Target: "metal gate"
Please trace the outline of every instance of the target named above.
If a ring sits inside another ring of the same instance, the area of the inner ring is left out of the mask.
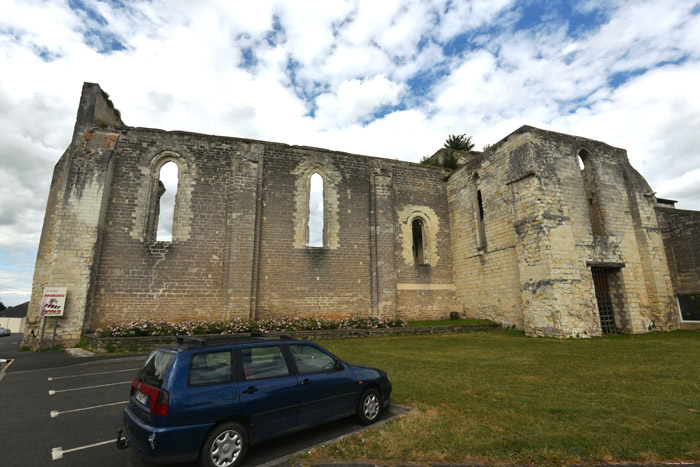
[[[593,267],[591,269],[600,318],[602,330],[603,334],[613,334],[617,332],[612,301],[605,268]]]

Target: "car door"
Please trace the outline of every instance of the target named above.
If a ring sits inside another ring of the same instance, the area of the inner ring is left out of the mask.
[[[352,414],[355,409],[355,401],[359,388],[352,371],[344,365],[336,358],[319,347],[309,344],[289,344],[288,348],[297,369],[297,381],[299,386],[300,398],[298,421],[299,426],[311,425]]]
[[[239,385],[241,405],[241,409],[249,418],[253,425],[252,437],[256,439],[263,438],[287,431],[296,427],[299,401],[299,391],[296,377],[290,369],[285,359],[280,345],[270,345],[258,346],[242,346],[239,351],[239,356],[241,364],[241,381]]]
[[[234,380],[235,370],[232,357],[232,349],[217,349],[193,353],[189,361],[189,366],[186,380],[187,388],[178,389],[178,397],[173,397],[175,408],[174,413],[174,424],[191,425],[207,423],[215,423],[222,419],[239,413],[239,402],[236,384]],[[179,380],[185,385],[185,377]]]

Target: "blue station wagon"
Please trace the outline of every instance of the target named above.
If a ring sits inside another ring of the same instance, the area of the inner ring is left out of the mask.
[[[379,369],[344,362],[317,344],[285,337],[246,337],[205,339],[178,339],[178,343],[160,346],[149,355],[133,381],[129,403],[123,414],[123,440],[121,429],[117,439],[117,446],[121,448],[131,447],[150,461],[168,463],[198,459],[201,466],[236,466],[242,462],[249,444],[355,414],[364,425],[377,421],[382,411],[388,407],[392,388],[387,373]]]

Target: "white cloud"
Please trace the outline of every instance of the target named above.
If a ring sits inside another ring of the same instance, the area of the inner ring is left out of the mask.
[[[502,11],[516,3],[512,0],[473,0],[475,1],[455,2],[449,2],[449,7],[441,9],[440,27],[437,32],[440,40],[447,41],[460,34],[470,31],[490,22],[495,20]]]
[[[325,93],[317,97],[318,110],[316,114],[320,128],[342,125],[355,122],[369,116],[373,112],[383,105],[396,105],[400,94],[405,86],[393,82],[381,75],[379,75],[367,80],[361,80],[355,79],[346,81],[340,84],[336,93]]]

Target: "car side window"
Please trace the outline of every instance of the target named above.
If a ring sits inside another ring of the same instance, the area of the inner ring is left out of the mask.
[[[232,365],[231,350],[223,350],[219,351],[198,353],[193,356],[190,363],[189,382],[190,386],[216,384],[230,382],[232,378]]]
[[[308,345],[290,345],[289,349],[293,357],[300,374],[320,372],[334,370],[336,362],[334,358],[326,353],[315,347]]]
[[[265,346],[261,347],[253,347],[241,349],[241,358],[243,370],[246,380],[251,380],[275,377],[288,375],[290,373],[280,347],[278,346]]]

